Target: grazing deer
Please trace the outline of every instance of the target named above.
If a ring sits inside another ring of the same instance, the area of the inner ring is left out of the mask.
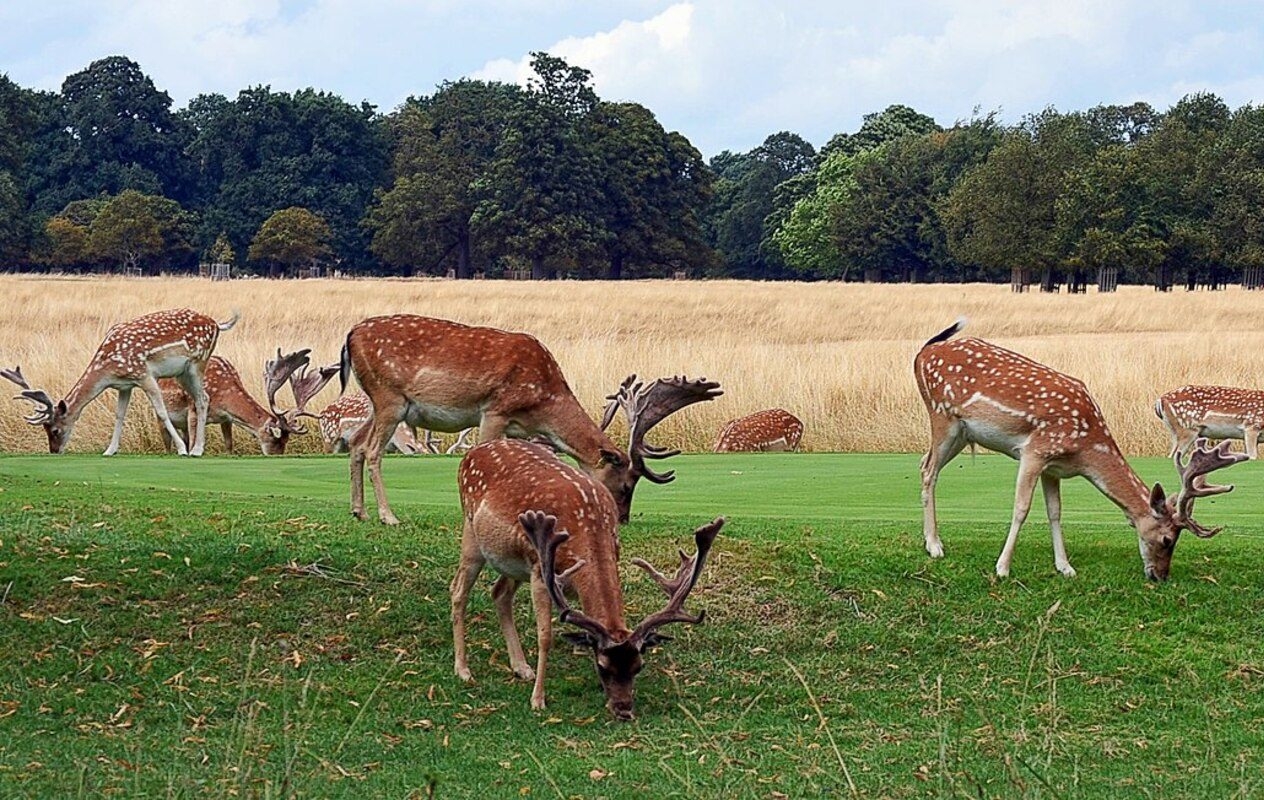
[[[1056,569],[1067,577],[1075,574],[1065,552],[1060,519],[1060,480],[1082,475],[1122,509],[1138,535],[1145,575],[1152,580],[1166,580],[1178,536],[1185,528],[1206,539],[1220,530],[1201,527],[1191,516],[1195,498],[1231,490],[1233,486],[1210,486],[1203,476],[1246,458],[1240,454],[1228,454],[1227,445],[1208,450],[1203,441],[1186,466],[1175,457],[1182,488],[1175,500],[1168,499],[1159,483],[1149,489],[1128,465],[1084,383],[1005,349],[974,338],[950,340],[965,324],[961,321],[929,339],[914,359],[915,378],[931,419],[931,446],[921,465],[925,544],[930,557],[942,557],[943,549],[937,528],[934,493],[939,471],[968,444],[977,444],[1020,461],[1009,535],[995,567],[998,576],[1008,576],[1018,533],[1028,513],[1037,479],[1041,482],[1050,524]]]
[[[1155,412],[1168,428],[1172,441],[1170,456],[1178,453],[1188,453],[1197,437],[1213,439],[1243,439],[1247,457],[1254,461],[1258,456],[1258,444],[1264,428],[1264,391],[1217,386],[1187,385],[1162,395],[1156,403]]]
[[[671,479],[646,470],[644,458],[664,458],[674,452],[642,444],[644,432],[674,411],[721,394],[717,383],[679,378],[640,388],[641,395],[616,399],[607,410],[607,424],[619,404],[635,401],[632,452],[622,452],[584,412],[550,352],[533,336],[411,315],[398,315],[366,319],[350,329],[341,355],[340,376],[344,392],[352,370],[371,403],[374,418],[354,436],[350,461],[352,514],[364,520],[363,473],[367,463],[382,522],[399,524],[389,506],[381,477],[381,457],[385,446],[400,422],[436,431],[451,432],[478,426],[480,443],[507,436],[519,438],[541,435],[596,477],[614,496],[622,522],[628,518],[633,491],[640,476],[659,483]],[[621,391],[632,392],[633,375]]]
[[[373,415],[372,405],[365,394],[357,392],[340,397],[328,405],[318,414],[307,414],[318,420],[324,446],[325,453],[343,453],[349,451],[351,441],[358,430],[369,422]],[[400,422],[386,446],[386,451],[412,455],[424,452],[430,452],[429,443],[419,441],[407,424]]]
[[[0,371],[0,375],[18,384],[23,390],[19,396],[33,403],[37,410],[26,418],[27,422],[45,427],[51,453],[63,452],[85,407],[106,389],[115,388],[119,393],[113,437],[104,454],[108,456],[117,452],[132,391],[138,385],[149,398],[168,435],[175,441],[179,455],[201,456],[204,448],[206,411],[209,400],[203,384],[205,368],[221,332],[231,329],[240,317],[235,311],[231,320],[221,323],[187,308],[152,313],[114,326],[108,332],[89,365],[66,397],[55,405],[45,390],[32,390],[18,368]],[[198,418],[193,446],[187,448],[175,429],[166,409],[158,379],[175,377],[194,400]]]
[[[792,451],[798,448],[803,432],[803,424],[798,418],[780,408],[760,411],[728,422],[721,431],[713,448],[714,452],[737,452]]]
[[[310,350],[305,349],[283,356],[278,348],[277,358],[266,363],[264,372],[265,388],[268,404],[267,409],[254,399],[243,386],[239,373],[231,363],[219,356],[212,356],[207,363],[204,384],[208,397],[207,423],[221,425],[227,452],[233,453],[232,426],[240,424],[257,438],[264,455],[283,455],[290,436],[306,434],[306,429],[298,424],[292,412],[278,409],[275,394],[296,369],[307,366]],[[174,426],[185,436],[196,421],[196,412],[189,394],[173,379],[164,379],[159,382],[162,387],[164,401]],[[169,450],[175,443],[167,440]]]
[[[723,517],[695,530],[696,555],[687,558],[682,550],[679,570],[670,580],[641,559],[632,560],[655,580],[669,598],[664,609],[645,618],[634,628],[627,627],[618,564],[619,550],[618,511],[610,493],[586,473],[560,460],[548,447],[526,441],[502,439],[476,445],[464,457],[457,473],[464,519],[460,564],[451,585],[455,672],[462,681],[472,681],[465,647],[465,617],[469,593],[486,562],[501,574],[491,590],[513,671],[519,678],[535,680],[530,704],[537,710],[546,707],[544,686],[547,657],[552,644],[551,604],[558,609],[561,622],[575,625],[581,632],[565,634],[567,640],[591,650],[610,713],[623,721],[634,718],[634,676],[643,668],[643,652],[667,640],[656,631],[668,623],[702,623],[704,614],[688,615],[682,606],[700,576],[713,541],[724,523]],[[537,665],[534,673],[527,662],[513,620],[513,598],[521,583],[529,581],[538,637]],[[565,596],[568,591],[577,597],[582,610],[572,609]]]

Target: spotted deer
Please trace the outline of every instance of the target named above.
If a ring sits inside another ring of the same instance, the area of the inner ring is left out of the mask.
[[[514,674],[525,680],[535,680],[530,702],[534,709],[545,709],[545,675],[547,658],[553,642],[551,606],[558,610],[560,621],[580,629],[563,637],[591,652],[609,711],[621,721],[634,718],[634,679],[643,666],[644,652],[667,640],[657,630],[668,623],[702,623],[705,614],[689,615],[683,605],[698,580],[713,542],[725,521],[721,517],[695,531],[696,555],[687,558],[682,550],[678,571],[670,579],[639,558],[632,562],[647,572],[669,598],[665,607],[630,629],[625,620],[625,605],[619,575],[618,510],[611,494],[590,475],[560,460],[548,447],[520,440],[502,439],[479,444],[465,454],[457,474],[464,520],[460,563],[451,586],[455,671],[461,681],[473,681],[465,652],[466,608],[470,591],[485,563],[500,573],[491,591]],[[529,667],[512,617],[515,592],[523,582],[529,582],[538,638],[536,670]],[[566,595],[577,597],[580,609],[572,608]]]
[[[921,466],[925,547],[932,558],[943,557],[943,548],[937,528],[934,494],[939,471],[967,445],[980,445],[1020,461],[1010,531],[995,568],[998,576],[1008,576],[1018,533],[1028,513],[1037,478],[1042,486],[1051,531],[1055,566],[1065,576],[1076,574],[1066,555],[1061,526],[1060,481],[1065,478],[1082,475],[1122,510],[1137,533],[1145,576],[1152,580],[1166,580],[1179,533],[1186,529],[1205,539],[1221,530],[1205,528],[1192,518],[1193,501],[1198,497],[1230,491],[1234,487],[1207,485],[1205,475],[1245,459],[1244,455],[1228,453],[1226,444],[1211,450],[1203,440],[1185,465],[1178,452],[1175,462],[1182,487],[1176,499],[1168,498],[1159,483],[1149,488],[1130,467],[1110,433],[1098,407],[1082,382],[1013,352],[975,338],[951,339],[964,325],[960,321],[928,340],[914,359],[915,377],[930,418],[931,446]]]
[[[1197,438],[1222,439],[1243,439],[1246,456],[1253,461],[1258,457],[1258,444],[1264,429],[1264,391],[1218,386],[1187,385],[1162,395],[1156,402],[1155,412],[1168,428],[1172,441],[1170,456],[1180,453],[1188,453]]]
[[[278,409],[275,394],[296,369],[307,366],[310,350],[304,349],[284,356],[278,348],[276,359],[267,361],[264,371],[265,391],[268,403],[267,408],[254,399],[244,387],[239,373],[230,362],[219,356],[212,356],[207,363],[204,384],[208,397],[207,423],[220,425],[227,452],[233,453],[233,425],[239,425],[250,431],[256,438],[264,455],[283,455],[291,435],[304,435],[307,429],[298,424],[293,411]],[[187,436],[190,427],[195,427],[197,414],[190,395],[173,379],[162,379],[163,398],[173,424],[182,435]],[[175,443],[167,440],[169,450]]]
[[[790,451],[797,450],[803,434],[803,423],[792,414],[782,409],[777,408],[760,411],[728,422],[721,431],[713,447],[714,452],[739,452]]]
[[[656,482],[670,481],[645,468],[645,458],[664,458],[675,453],[643,444],[643,435],[658,421],[677,410],[722,394],[714,382],[674,379],[643,387],[629,452],[621,450],[587,414],[576,399],[551,353],[532,335],[411,315],[368,318],[350,329],[342,352],[340,375],[343,391],[353,371],[374,410],[372,420],[353,437],[351,459],[351,509],[354,516],[364,520],[363,473],[367,462],[381,520],[388,524],[399,524],[389,506],[381,477],[381,456],[399,422],[445,433],[478,426],[480,443],[508,436],[519,438],[542,435],[558,450],[572,457],[613,494],[622,521],[628,519],[633,491],[641,476]],[[608,410],[607,422],[621,402],[616,400]]]
[[[19,396],[33,403],[36,409],[26,420],[45,429],[51,454],[63,452],[85,407],[106,389],[116,389],[119,395],[113,436],[103,455],[114,455],[119,447],[126,413],[133,389],[138,386],[145,392],[166,432],[175,441],[179,455],[201,456],[204,449],[206,409],[209,401],[204,386],[204,372],[221,332],[231,329],[240,317],[236,312],[223,324],[187,308],[156,312],[114,326],[109,330],[86,369],[64,399],[54,403],[46,391],[31,389],[19,369],[0,371],[0,375],[17,384],[23,389]],[[193,399],[198,417],[193,446],[188,448],[179,436],[167,412],[158,379],[175,377]]]
[[[355,392],[338,398],[327,406],[318,414],[309,415],[317,419],[326,453],[346,453],[350,448],[350,442],[356,432],[371,420],[373,413],[372,406],[366,394]],[[406,423],[400,422],[386,446],[386,452],[397,452],[409,455],[430,451],[428,444],[418,440]]]

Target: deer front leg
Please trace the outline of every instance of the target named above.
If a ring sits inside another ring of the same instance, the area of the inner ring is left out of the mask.
[[[119,396],[116,411],[116,419],[112,439],[104,452],[104,456],[112,456],[118,451],[120,444],[127,410],[130,400],[132,388],[131,386],[118,389]]]
[[[502,574],[493,587],[492,594],[507,647],[511,667],[517,677],[526,680],[534,679],[535,674],[528,664],[514,623],[513,612],[513,599],[520,582]]]
[[[203,376],[200,370],[190,365],[182,382],[193,399],[197,419],[196,430],[190,432],[193,437],[193,442],[187,453],[193,457],[199,457],[203,454],[205,447],[205,433],[206,421],[209,411],[209,397],[205,389]]]
[[[1024,455],[1020,460],[1012,519],[1008,536],[995,568],[997,576],[1004,577],[1009,575],[1011,562],[1019,531],[1024,523],[1030,508],[1036,482],[1043,470],[1043,464],[1036,459]]]
[[[546,708],[544,685],[547,656],[552,644],[552,619],[553,607],[549,592],[537,567],[532,570],[531,581],[532,600],[537,629],[538,644],[537,667],[531,701],[532,708],[538,710]]]
[[[1244,429],[1244,449],[1249,460],[1256,460],[1258,456],[1258,445],[1261,428],[1245,426]]]
[[[184,456],[189,452],[183,439],[175,427],[166,408],[161,389],[156,379],[151,375],[147,375],[138,383],[148,397],[158,419],[174,442],[177,454]]]
[[[1050,526],[1056,568],[1063,576],[1072,577],[1076,576],[1076,571],[1071,565],[1066,553],[1061,524],[1060,479],[1048,474],[1041,474],[1041,480],[1042,490]]]
[[[231,455],[234,451],[232,429],[233,427],[231,422],[222,422],[220,425],[225,445],[226,452]]]
[[[463,536],[461,560],[451,585],[451,612],[453,627],[454,657],[454,670],[459,679],[467,683],[473,680],[467,661],[465,630],[466,613],[469,594],[483,566],[484,562],[466,522],[466,534]]]

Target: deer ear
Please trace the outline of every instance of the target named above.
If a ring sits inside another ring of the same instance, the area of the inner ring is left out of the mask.
[[[1166,496],[1161,484],[1156,483],[1151,490],[1150,499],[1150,506],[1153,514],[1157,517],[1161,518],[1167,516],[1169,512],[1166,503]]]
[[[641,647],[642,651],[662,645],[664,643],[671,641],[673,637],[659,634],[655,632],[650,632],[645,638]]]
[[[268,430],[271,435],[275,438],[280,438],[282,435],[282,429],[278,426],[269,426]]]
[[[622,454],[616,451],[602,449],[600,452],[601,457],[599,465],[609,465],[618,468],[626,466],[626,462]]]
[[[68,411],[68,407],[64,400],[60,400],[57,405],[57,411],[58,415],[65,415]]]
[[[577,632],[573,631],[561,633],[562,638],[575,645],[595,649],[597,645],[597,640],[592,634],[585,631]]]

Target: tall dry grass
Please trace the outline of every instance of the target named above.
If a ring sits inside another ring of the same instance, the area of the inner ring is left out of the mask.
[[[911,375],[911,359],[923,341],[962,315],[970,317],[969,333],[1007,346],[1086,381],[1123,447],[1129,454],[1163,454],[1167,436],[1151,409],[1159,393],[1187,382],[1256,386],[1264,385],[1264,295],[1238,291],[1159,294],[1141,287],[1124,287],[1115,295],[1014,295],[1005,286],[809,284],[734,282],[461,282],[430,280],[205,281],[194,279],[58,278],[0,275],[0,364],[21,364],[29,379],[58,397],[70,388],[110,325],[156,309],[189,306],[224,320],[236,308],[243,320],[221,338],[217,352],[237,365],[255,395],[262,397],[261,365],[276,348],[311,347],[317,364],[335,362],[348,327],[368,315],[409,312],[534,333],[552,350],[580,399],[594,416],[625,374],[704,376],[722,381],[726,394],[715,402],[687,410],[661,424],[653,439],[692,450],[707,450],[725,420],[763,408],[782,406],[805,420],[804,449],[820,451],[921,451],[926,445],[926,417]],[[115,394],[111,392],[91,406],[76,429],[70,449],[90,452],[105,448],[112,425]],[[44,434],[21,421],[25,404],[7,401],[0,408],[0,448],[34,451],[45,449]],[[151,409],[139,392],[129,412],[124,452],[161,448]],[[318,409],[336,396],[335,385],[311,404]],[[292,449],[318,450],[315,434]],[[219,447],[219,432],[211,430],[211,453]]]

